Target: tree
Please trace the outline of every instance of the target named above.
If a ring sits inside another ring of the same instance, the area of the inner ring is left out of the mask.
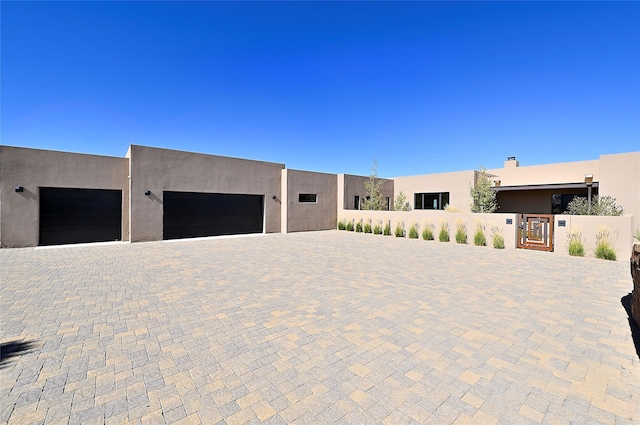
[[[396,195],[394,203],[394,211],[411,211],[412,207],[409,201],[407,201],[407,197],[402,190]]]
[[[374,157],[369,178],[364,182],[365,190],[365,198],[362,202],[362,209],[367,210],[385,210],[386,206],[380,189],[385,180],[378,177],[377,171],[378,169],[378,164]]]
[[[608,216],[619,216],[623,214],[623,208],[616,204],[616,198],[607,195],[600,197],[596,195],[592,197],[591,205],[590,206],[587,198],[580,196],[575,197],[568,205],[565,214],[574,215],[585,215]]]
[[[470,188],[470,194],[472,198],[471,211],[474,213],[493,213],[497,210],[498,206],[496,198],[496,192],[492,187],[492,183],[490,179],[491,175],[487,173],[486,168],[481,166],[479,171],[476,172],[476,181],[474,186]]]

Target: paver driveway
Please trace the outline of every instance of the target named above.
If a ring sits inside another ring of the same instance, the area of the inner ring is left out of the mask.
[[[436,423],[637,423],[640,417],[640,369],[622,299],[632,288],[627,259],[614,262],[519,250],[513,251],[332,231],[241,238],[0,251],[2,286],[2,344],[16,340],[35,343],[33,348],[2,363],[0,422],[24,424],[183,423]]]

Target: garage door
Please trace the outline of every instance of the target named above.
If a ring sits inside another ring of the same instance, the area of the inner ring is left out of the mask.
[[[222,235],[260,233],[263,231],[263,195],[205,193],[181,192],[174,192],[164,191],[163,196],[164,215],[163,220],[163,239],[172,239]]]
[[[82,189],[68,188],[40,188],[40,226],[39,245],[47,245],[66,244],[120,240],[122,233],[122,191],[115,190]]]

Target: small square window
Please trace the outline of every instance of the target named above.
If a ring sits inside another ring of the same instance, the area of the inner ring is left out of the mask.
[[[317,201],[317,194],[299,194],[299,202],[302,203],[316,203]]]

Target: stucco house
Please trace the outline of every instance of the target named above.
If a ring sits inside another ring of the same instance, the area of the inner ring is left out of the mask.
[[[640,212],[640,151],[622,154],[602,155],[596,160],[525,166],[521,166],[515,157],[509,157],[502,168],[486,170],[494,182],[500,212],[515,213],[560,214],[565,211],[568,203],[575,196],[583,196],[603,194],[616,198],[618,203],[623,206],[626,213],[638,216]],[[475,170],[457,172],[400,177],[393,178],[396,193],[401,191],[412,197],[414,209],[444,209],[445,205],[449,204],[463,211],[469,211],[470,205],[469,189],[475,180]]]
[[[365,196],[364,183],[366,176],[321,173],[288,169],[283,164],[132,145],[124,157],[111,157],[5,146],[0,146],[0,247],[23,247],[103,241],[126,241],[133,242],[234,234],[290,232],[334,229],[341,211],[358,209]],[[597,160],[521,167],[515,158],[508,158],[503,168],[487,170],[494,181],[501,213],[560,213],[573,196],[604,194],[615,197],[627,214],[640,217],[640,151],[622,154],[603,155]],[[387,178],[381,192],[390,206],[400,190],[407,195],[414,210],[440,210],[449,204],[463,211],[469,211],[470,200],[469,189],[474,182],[477,170]]]

